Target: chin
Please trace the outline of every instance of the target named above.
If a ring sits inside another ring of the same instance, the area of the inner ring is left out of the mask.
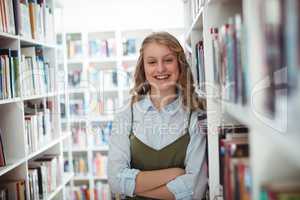
[[[174,93],[175,95],[176,89],[173,87],[167,87],[161,86],[163,87],[159,87],[158,89],[160,93],[166,93],[170,94]]]

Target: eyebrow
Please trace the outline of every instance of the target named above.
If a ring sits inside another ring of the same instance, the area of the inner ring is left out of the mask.
[[[163,56],[164,57],[171,56],[169,55],[175,56],[173,53],[170,53]],[[150,57],[146,57],[146,59],[156,59],[156,57],[148,56]]]

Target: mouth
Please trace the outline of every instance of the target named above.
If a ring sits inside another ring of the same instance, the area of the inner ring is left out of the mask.
[[[169,78],[171,76],[167,74],[163,74],[165,75],[158,75],[154,76],[155,79],[160,80],[165,80]]]

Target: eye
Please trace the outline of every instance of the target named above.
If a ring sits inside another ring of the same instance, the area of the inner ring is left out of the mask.
[[[165,62],[169,63],[173,62],[173,59],[171,58],[167,59],[166,58]]]
[[[157,63],[154,61],[147,61],[149,62],[147,63],[151,65]]]

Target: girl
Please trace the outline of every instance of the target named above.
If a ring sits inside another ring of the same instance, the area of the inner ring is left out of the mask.
[[[201,199],[204,195],[207,183],[207,176],[205,167],[205,152],[206,140],[197,124],[197,117],[200,112],[204,112],[205,101],[197,98],[194,89],[191,70],[186,60],[183,49],[175,37],[164,31],[152,34],[145,38],[142,44],[134,76],[134,85],[131,102],[116,116],[109,145],[108,168],[108,180],[112,192],[122,194],[127,199],[143,200],[148,199]]]

